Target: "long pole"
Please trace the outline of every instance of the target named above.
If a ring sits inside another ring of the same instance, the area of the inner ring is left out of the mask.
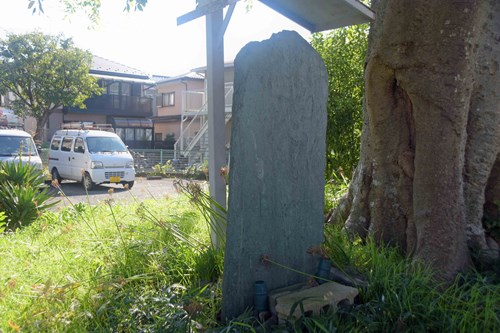
[[[220,175],[220,169],[226,165],[225,152],[225,110],[224,87],[224,51],[223,34],[220,33],[224,30],[223,9],[221,8],[206,15],[207,66],[207,91],[208,95],[207,99],[208,117],[209,155],[209,173],[210,195],[220,206],[226,208],[226,188],[225,177]],[[218,248],[220,244],[220,241],[212,230],[212,243]]]

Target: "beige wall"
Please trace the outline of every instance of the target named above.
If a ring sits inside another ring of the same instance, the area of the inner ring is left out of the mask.
[[[175,93],[175,101],[174,106],[167,106],[158,108],[158,116],[176,115],[180,115],[182,111],[183,103],[183,91],[203,91],[204,87],[204,80],[186,80],[184,81],[177,81],[171,82],[161,83],[157,85],[157,90],[158,94],[173,92]]]
[[[176,139],[179,137],[180,133],[180,127],[179,122],[173,122],[169,123],[158,123],[154,124],[154,129],[155,133],[162,133],[162,140],[165,139],[166,135],[172,133],[174,133]]]
[[[174,106],[157,107],[157,116],[170,116],[181,115],[184,106],[185,100],[183,96],[186,91],[198,91],[203,92],[204,86],[204,80],[183,79],[185,80],[177,80],[170,82],[166,82],[157,84],[157,91],[159,95],[164,93],[175,92],[175,97]],[[179,138],[181,125],[180,121],[174,121],[176,122],[160,123],[154,123],[154,133],[162,133],[162,139],[164,139],[168,133],[174,133],[176,141]],[[201,94],[198,101],[199,104],[198,109],[203,105],[203,99]],[[192,98],[190,107],[195,107]]]

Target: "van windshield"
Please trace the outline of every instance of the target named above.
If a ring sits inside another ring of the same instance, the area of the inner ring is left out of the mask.
[[[0,136],[0,156],[14,156],[18,155],[27,156],[37,156],[38,154],[35,145],[30,137],[8,136]]]
[[[128,151],[126,147],[122,141],[118,138],[110,137],[87,137],[86,142],[87,140],[87,146],[90,153],[100,153],[121,152],[126,152]]]

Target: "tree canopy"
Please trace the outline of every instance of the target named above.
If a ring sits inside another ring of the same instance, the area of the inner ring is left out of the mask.
[[[100,14],[101,0],[58,0],[64,7],[66,13],[73,14],[82,9],[93,23],[97,22]],[[125,4],[124,10],[129,11],[132,9],[142,11],[147,4],[148,0],[123,0]],[[28,8],[32,10],[32,13],[44,13],[43,4],[45,0],[28,0]]]
[[[12,93],[15,97],[10,107],[20,116],[33,116],[37,121],[37,130],[35,136],[39,138],[51,112],[63,106],[68,106],[85,108],[84,101],[95,94],[100,94],[101,90],[96,82],[96,78],[89,75],[92,58],[91,54],[75,47],[71,39],[65,38],[61,35],[55,36],[46,35],[36,32],[18,35],[10,34],[4,40],[0,40],[0,94]]]
[[[359,159],[360,141],[362,122],[362,104],[364,88],[364,81],[363,76],[368,40],[368,25],[364,24],[337,29],[325,34],[317,33],[312,36],[311,44],[322,57],[327,68],[329,80],[329,90],[327,136],[327,147],[326,151],[327,163],[326,178],[330,179],[336,172],[343,172],[346,177],[350,178]]]

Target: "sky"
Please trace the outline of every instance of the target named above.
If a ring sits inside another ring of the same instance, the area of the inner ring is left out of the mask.
[[[0,39],[8,33],[16,34],[37,31],[54,35],[61,33],[66,37],[72,37],[76,46],[89,51],[95,55],[138,69],[148,74],[167,75],[173,76],[183,74],[194,68],[206,66],[205,18],[203,17],[177,27],[176,18],[197,8],[195,0],[150,0],[142,12],[138,11],[124,12],[126,0],[103,0],[99,24],[93,28],[85,15],[77,14],[68,18],[58,0],[43,0],[45,14],[32,14],[28,7],[28,0],[0,0]],[[310,32],[259,2],[254,0],[252,9],[248,10],[243,2],[237,4],[224,37],[225,61],[232,61],[243,46],[252,41],[260,41],[270,38],[272,34],[284,30],[295,30],[308,41],[310,37]]]

